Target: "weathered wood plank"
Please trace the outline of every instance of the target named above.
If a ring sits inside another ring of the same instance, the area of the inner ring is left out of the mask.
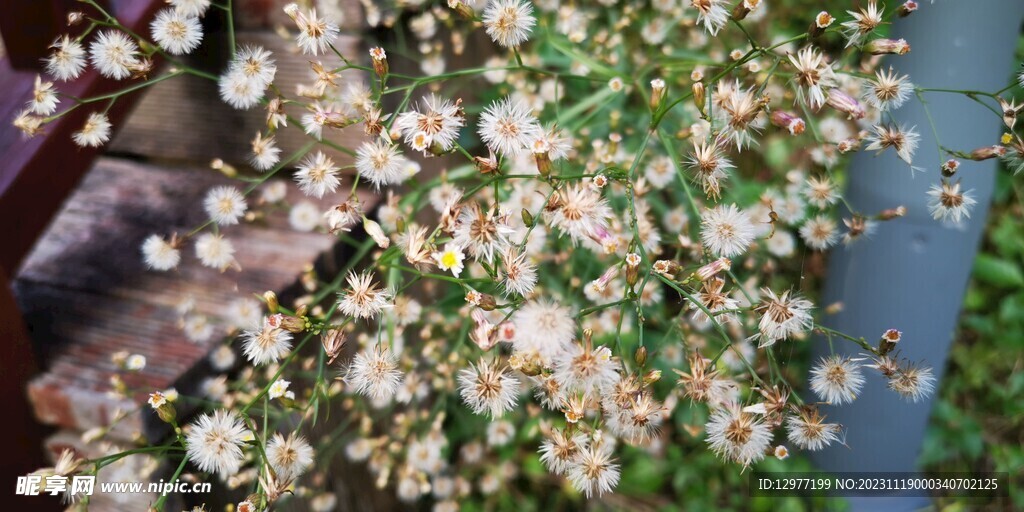
[[[258,130],[266,131],[266,112],[259,106],[246,111],[235,110],[220,99],[217,84],[204,78],[188,75],[161,82],[149,89],[124,127],[111,143],[110,151],[161,159],[205,163],[215,158],[220,158],[236,166],[246,166],[251,153],[251,142]],[[298,54],[294,44],[269,31],[239,32],[237,39],[240,45],[254,44],[262,46],[273,53],[278,68],[275,83],[280,90],[293,98],[299,83],[311,84],[310,61],[319,60],[328,68],[340,67],[343,62],[334,54],[315,57]],[[290,154],[311,140],[300,127],[290,126],[279,131],[276,138],[283,155]],[[353,148],[364,136],[360,125],[341,130],[325,130],[325,136],[331,141]],[[358,53],[358,39],[350,36],[340,36],[336,45],[343,54],[354,55]],[[306,112],[298,105],[289,105],[285,110],[297,121]],[[347,81],[359,79],[360,74],[345,72],[339,81],[344,91]],[[325,147],[325,151],[340,162],[350,161],[347,156]]]
[[[295,24],[283,11],[283,7],[294,0],[236,0],[235,19],[238,29],[273,29],[279,26],[292,28]],[[359,29],[365,25],[362,5],[359,0],[314,0],[305,2],[299,2],[300,5],[308,5],[316,8],[319,16],[323,16],[343,29]]]
[[[208,188],[232,181],[209,169],[173,169],[123,160],[102,158],[65,206],[24,264],[16,282],[17,297],[48,371],[34,380],[28,390],[38,418],[44,422],[81,430],[109,424],[117,409],[131,410],[149,391],[177,386],[185,393],[193,393],[210,348],[228,332],[219,321],[215,336],[203,344],[188,340],[180,327],[177,306],[187,296],[195,300],[195,312],[215,319],[231,301],[268,290],[283,292],[294,288],[301,271],[334,248],[335,238],[323,232],[304,233],[292,230],[279,215],[266,223],[227,227],[221,232],[234,243],[241,271],[221,272],[201,266],[188,245],[178,270],[167,273],[146,271],[139,252],[141,241],[151,233],[187,232],[205,220],[201,202]],[[153,415],[134,414],[116,428],[115,435],[126,439],[138,432],[153,432]],[[146,356],[148,363],[141,372],[120,372],[110,357],[119,350]],[[111,375],[119,375],[134,394],[134,400],[108,396]],[[293,186],[289,186],[288,203],[306,200]],[[324,210],[341,199],[328,197],[314,203]],[[374,198],[366,194],[361,200],[370,205]]]

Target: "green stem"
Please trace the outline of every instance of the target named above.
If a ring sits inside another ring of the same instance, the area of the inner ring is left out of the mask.
[[[235,29],[233,21],[233,11],[232,0],[227,0],[225,7],[226,19],[231,55],[234,56],[236,53],[236,44]]]

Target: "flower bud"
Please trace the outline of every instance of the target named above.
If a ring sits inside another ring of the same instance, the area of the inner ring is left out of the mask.
[[[896,40],[890,39],[876,39],[867,43],[864,47],[865,51],[873,55],[884,55],[888,54],[903,55],[909,52],[911,48],[908,42],[903,39]]]
[[[645,346],[641,346],[635,351],[634,356],[634,360],[638,366],[643,367],[647,361],[648,351]]]
[[[883,210],[878,216],[879,220],[886,221],[905,216],[907,212],[906,206],[900,206],[895,208]]]
[[[523,353],[517,351],[510,356],[508,362],[510,367],[514,370],[519,371],[528,376],[535,376],[540,375],[543,370],[543,362],[538,352]]]
[[[176,411],[170,400],[160,391],[155,391],[149,395],[148,403],[157,414],[160,419],[166,423],[170,424],[174,422],[176,415]]]
[[[328,358],[327,365],[331,365],[339,355],[347,340],[346,334],[340,329],[330,329],[323,334],[321,340],[326,354]]]
[[[838,88],[829,89],[826,104],[836,110],[847,114],[854,119],[861,119],[865,117],[866,111],[862,104],[856,99]]]
[[[389,68],[386,53],[384,49],[380,47],[374,47],[369,50],[374,70],[378,77],[383,78],[388,74]]]
[[[917,10],[919,6],[917,2],[913,0],[908,0],[896,10],[899,17],[906,17]]]
[[[471,290],[466,293],[466,300],[467,302],[476,306],[485,311],[493,311],[496,307],[496,300],[492,295],[484,294],[474,290]]]
[[[806,127],[805,121],[801,118],[784,111],[778,110],[774,110],[771,114],[770,119],[772,124],[780,128],[788,130],[791,135],[798,135],[803,133]]]
[[[386,236],[381,227],[378,223],[365,217],[363,224],[364,229],[371,237],[380,249],[387,249],[390,244],[390,239]]]
[[[947,178],[951,177],[955,175],[960,165],[959,161],[955,159],[950,159],[942,164],[941,168],[941,172],[942,176]]]
[[[740,21],[746,18],[746,16],[760,5],[761,0],[741,0],[735,7],[732,13],[733,20]]]
[[[534,216],[530,213],[528,209],[524,208],[521,211],[521,217],[525,227],[529,228],[533,226],[535,221]]]
[[[473,9],[461,0],[448,0],[448,4],[449,8],[453,9],[461,16],[466,19],[470,20],[474,19],[475,15]]]
[[[970,153],[969,157],[973,161],[980,161],[1006,156],[1007,150],[1004,146],[998,145],[994,145],[976,149]]]
[[[306,319],[297,316],[283,315],[285,314],[278,313],[268,317],[266,322],[269,326],[287,331],[293,333],[300,333],[306,330]]]
[[[236,177],[238,173],[236,168],[226,163],[220,158],[216,158],[211,161],[210,165],[211,169],[216,170],[220,172],[226,176],[230,178]]]
[[[731,260],[724,257],[722,257],[701,267],[694,273],[701,281],[705,281],[715,276],[719,273],[725,271],[729,271],[731,268]]]
[[[626,257],[625,273],[627,284],[631,287],[635,285],[639,280],[639,270],[640,256],[634,253],[629,253]]]
[[[693,100],[698,110],[703,118],[707,118],[706,109],[706,89],[703,83],[699,82],[695,82],[692,86]]]
[[[879,341],[878,349],[879,351],[879,355],[885,355],[891,352],[896,346],[901,339],[902,335],[901,331],[894,329],[889,329],[884,332]]]
[[[679,264],[670,260],[657,260],[652,267],[654,271],[667,277],[673,277],[681,268]]]
[[[119,396],[126,396],[128,391],[127,386],[119,374],[115,374],[110,376],[109,380],[109,384],[112,390],[111,392]]]
[[[661,370],[654,369],[648,372],[643,376],[643,381],[645,385],[649,385],[654,383],[660,380],[662,375]]]
[[[550,174],[552,163],[550,157],[550,144],[542,138],[538,138],[533,144],[532,150],[538,171],[540,175],[546,177]]]
[[[487,294],[482,294],[479,303],[479,307],[485,311],[493,311],[497,306],[496,300],[493,295]]]
[[[85,13],[78,11],[73,11],[68,13],[66,18],[67,26],[75,26],[82,22],[85,18]]]
[[[656,111],[660,108],[665,92],[666,85],[664,80],[660,78],[657,78],[650,81],[651,89],[651,93],[649,105],[652,112]]]
[[[498,169],[498,165],[496,160],[492,158],[487,158],[476,156],[473,160],[478,170],[482,174],[488,174],[495,173]]]
[[[609,144],[607,149],[608,154],[614,154],[618,151],[619,145],[622,140],[621,134],[613,132],[608,135]]]
[[[808,31],[810,38],[814,38],[818,37],[824,33],[825,29],[832,25],[835,20],[835,18],[826,11],[822,11],[817,14]]]
[[[486,317],[481,309],[475,309],[471,312],[471,316],[475,323],[475,327],[470,334],[470,339],[482,350],[486,351],[492,348],[497,342],[497,331],[492,323],[486,319]]]
[[[263,298],[266,303],[268,311],[273,314],[278,312],[279,306],[279,302],[275,292],[271,291],[267,291],[263,293]]]

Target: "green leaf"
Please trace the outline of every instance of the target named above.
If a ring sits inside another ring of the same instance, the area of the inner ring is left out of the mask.
[[[964,299],[964,308],[969,311],[984,311],[986,304],[986,296],[977,286],[970,286],[968,289]]]
[[[994,228],[991,229],[989,236],[995,247],[1000,255],[1012,258],[1020,255],[1024,255],[1024,237],[1021,237],[1020,230],[1020,219],[1016,218],[1010,211],[1001,211],[1002,216],[998,220]]]
[[[619,485],[619,492],[628,495],[643,495],[656,492],[663,484],[666,473],[661,466],[660,461],[647,460],[629,466],[627,470],[622,472],[622,479]]]
[[[1019,266],[1009,261],[985,254],[979,254],[974,262],[973,271],[975,277],[983,282],[1000,287],[1024,287],[1024,275]]]

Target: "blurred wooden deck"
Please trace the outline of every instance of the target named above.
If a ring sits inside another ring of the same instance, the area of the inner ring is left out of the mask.
[[[298,295],[297,279],[306,268],[317,263],[324,269],[333,269],[341,255],[333,252],[336,239],[325,233],[294,231],[280,215],[263,224],[246,224],[222,229],[221,233],[234,244],[241,271],[220,272],[200,265],[190,242],[182,251],[182,263],[174,272],[147,271],[139,251],[142,241],[152,233],[187,233],[206,220],[201,204],[208,188],[234,182],[209,169],[159,167],[122,159],[100,158],[25,262],[14,283],[15,295],[47,372],[33,380],[28,390],[36,415],[42,422],[81,431],[108,425],[116,409],[132,410],[152,391],[175,387],[184,394],[197,395],[195,374],[210,371],[203,359],[223,338],[227,328],[218,328],[209,342],[197,343],[185,338],[176,308],[186,297],[195,300],[195,313],[213,319],[224,316],[226,304],[271,290],[289,298]],[[151,414],[134,414],[117,424],[113,433],[125,440],[139,434],[160,435],[159,422],[150,426],[143,422],[157,419]],[[110,357],[120,351],[146,356],[148,363],[141,372],[119,372]],[[134,400],[112,398],[110,378],[117,373],[134,392]],[[288,200],[292,203],[305,199],[291,186]],[[331,206],[329,197],[317,203],[324,210]]]

